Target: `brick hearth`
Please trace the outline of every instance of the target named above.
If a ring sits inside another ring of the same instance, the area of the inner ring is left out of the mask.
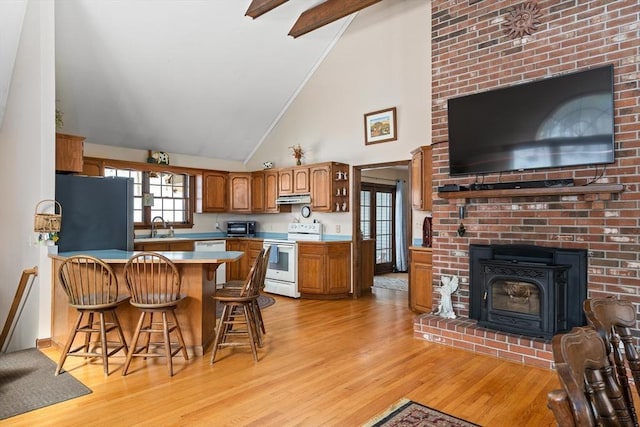
[[[545,341],[519,335],[515,335],[486,329],[478,326],[476,321],[467,318],[457,319],[445,319],[433,314],[423,314],[414,319],[414,337],[441,344],[464,349],[478,353],[512,361],[527,365],[551,369],[553,368],[551,344]]]

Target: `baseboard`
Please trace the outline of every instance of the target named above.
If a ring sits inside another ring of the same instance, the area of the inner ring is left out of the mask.
[[[39,349],[44,348],[48,348],[52,346],[53,345],[52,340],[51,338],[45,338],[41,339],[36,339],[36,348]]]

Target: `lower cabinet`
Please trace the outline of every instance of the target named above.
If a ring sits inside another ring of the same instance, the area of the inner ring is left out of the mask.
[[[351,289],[351,242],[298,242],[298,285],[301,297],[314,298],[340,298],[348,296]]]
[[[432,261],[432,248],[411,247],[409,251],[409,260],[410,264],[409,279],[409,288],[411,309],[418,312],[429,313],[433,311],[433,284]]]
[[[227,239],[227,251],[237,251],[244,252],[245,256],[241,257],[238,261],[226,264],[227,280],[244,280],[246,279],[252,265],[263,247],[263,240],[257,239]]]
[[[172,242],[148,242],[146,243],[142,242],[134,243],[134,250],[139,251],[194,251],[194,241],[174,241]]]

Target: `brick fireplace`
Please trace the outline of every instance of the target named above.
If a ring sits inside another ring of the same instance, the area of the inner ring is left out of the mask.
[[[458,319],[449,320],[428,313],[415,319],[414,333],[416,337],[537,366],[552,367],[550,347],[545,340],[480,327],[470,316],[469,245],[519,244],[582,250],[588,255],[588,296],[616,295],[640,305],[640,196],[638,192],[640,181],[640,44],[639,8],[636,1],[565,1],[537,1],[541,14],[541,23],[537,31],[522,38],[511,38],[503,28],[508,14],[518,3],[477,0],[461,1],[432,1],[432,118],[433,172],[433,268],[434,286],[438,286],[443,275],[457,275],[461,281],[458,292],[451,296]],[[604,168],[592,166],[485,175],[483,182],[545,180],[572,178],[579,187],[592,181],[602,184],[622,184],[625,191],[599,194],[577,192],[567,195],[552,192],[530,196],[516,193],[486,196],[462,195],[458,198],[439,198],[436,188],[446,184],[468,185],[476,181],[476,176],[450,178],[448,171],[447,99],[599,66],[612,63],[614,67],[616,162]],[[461,222],[467,232],[462,237],[456,233]],[[465,218],[459,219],[460,206],[464,206]],[[439,302],[439,294],[434,292],[434,308]],[[637,326],[633,334],[640,336]]]

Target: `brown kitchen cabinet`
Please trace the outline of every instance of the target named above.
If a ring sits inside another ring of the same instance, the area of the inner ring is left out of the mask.
[[[276,202],[278,195],[278,170],[266,170],[264,171],[253,172],[252,177],[252,186],[251,201],[253,213],[278,213],[291,212],[291,205],[278,205]]]
[[[83,152],[85,137],[60,133],[56,133],[56,145],[55,170],[58,172],[62,172],[83,173]]]
[[[264,205],[265,203],[265,212],[272,213],[279,213],[279,206],[276,202],[278,195],[278,171],[273,170],[264,172],[265,190]]]
[[[432,150],[431,146],[422,146],[411,152],[412,156],[411,165],[411,195],[412,205],[414,209],[419,210],[432,211]]]
[[[83,164],[82,174],[89,176],[104,176],[104,162],[102,159],[92,158],[88,158],[84,157]]]
[[[194,241],[183,241],[161,242],[153,241],[155,242],[138,242],[134,243],[134,250],[139,251],[194,251]]]
[[[252,265],[263,247],[263,239],[228,239],[226,244],[227,246],[227,251],[237,251],[244,252],[245,256],[241,257],[238,261],[229,263],[226,264],[226,268],[227,280],[245,280]]]
[[[298,242],[298,285],[302,298],[317,298],[330,299],[347,297],[351,289],[351,242]]]
[[[409,254],[410,271],[409,272],[409,296],[411,309],[418,312],[428,313],[432,312],[433,300],[433,284],[432,261],[432,248],[410,247]]]
[[[211,212],[225,212],[228,208],[227,188],[228,172],[206,170],[208,171],[203,171],[202,180],[202,212],[206,213]]]
[[[316,164],[309,167],[311,198],[311,206],[313,211],[320,212],[345,212],[349,211],[349,165],[335,162],[322,163]]]
[[[302,194],[306,194],[310,193],[309,167],[297,167],[285,169],[280,169],[278,175],[278,194],[281,195]]]
[[[251,212],[256,213],[262,213],[266,211],[265,199],[266,195],[265,180],[265,172],[261,171],[251,173]]]
[[[229,203],[229,212],[244,213],[248,213],[252,212],[252,173],[248,172],[244,173],[234,172],[228,173]]]

